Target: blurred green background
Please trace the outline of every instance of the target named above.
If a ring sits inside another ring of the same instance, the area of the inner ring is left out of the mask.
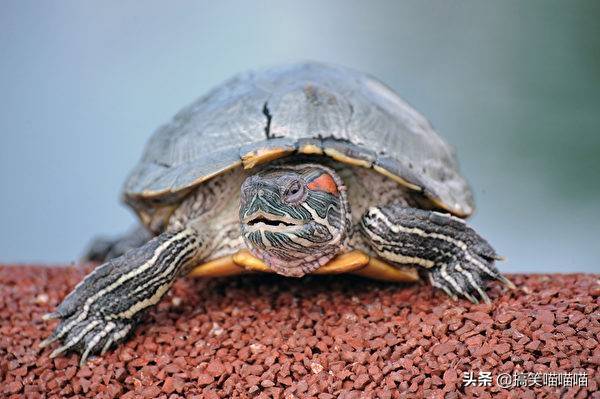
[[[0,262],[64,263],[78,258],[91,236],[123,232],[135,221],[131,213],[118,203],[120,186],[137,160],[150,133],[182,107],[233,74],[246,69],[305,59],[339,63],[379,77],[428,118],[442,135],[457,147],[462,170],[474,187],[479,210],[471,222],[508,260],[499,266],[506,271],[599,271],[600,169],[600,1],[255,1],[251,2],[65,1],[2,1],[0,16],[0,206]]]

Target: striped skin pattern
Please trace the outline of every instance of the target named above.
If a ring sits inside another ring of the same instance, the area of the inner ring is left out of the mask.
[[[372,207],[364,214],[359,227],[375,252],[383,258],[398,264],[416,265],[426,269],[432,285],[443,290],[451,297],[462,296],[478,304],[477,296],[487,303],[491,302],[485,291],[484,279],[497,279],[513,289],[513,284],[499,273],[494,264],[495,260],[501,259],[490,245],[462,220],[450,215],[392,204],[388,206]]]
[[[80,363],[85,364],[87,357],[92,354],[103,353],[126,338],[137,324],[147,308],[156,304],[171,286],[174,281],[198,254],[203,246],[193,228],[188,228],[177,232],[167,232],[151,240],[143,246],[129,251],[123,256],[111,260],[98,267],[81,281],[63,301],[56,311],[43,317],[47,319],[57,318],[61,320],[54,333],[39,346],[44,347],[57,340],[61,341],[63,345],[51,353],[52,358],[70,349],[82,353]]]
[[[285,276],[300,277],[315,270],[326,263],[345,248],[351,227],[349,207],[346,196],[346,189],[342,181],[332,169],[318,164],[303,164],[274,167],[258,173],[246,179],[241,188],[240,213],[241,230],[245,243],[254,255],[262,259],[274,271]]]

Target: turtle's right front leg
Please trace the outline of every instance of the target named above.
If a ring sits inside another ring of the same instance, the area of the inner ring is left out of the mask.
[[[45,316],[45,320],[57,318],[61,320],[51,336],[42,342],[39,346],[44,347],[57,340],[63,344],[49,356],[54,357],[66,351],[78,351],[81,355],[81,364],[85,363],[89,355],[106,352],[110,347],[124,340],[133,330],[146,310],[159,302],[178,276],[185,272],[194,261],[203,256],[206,243],[194,229],[188,227],[176,232],[165,232],[138,248],[132,249],[120,257],[112,259],[98,267],[82,280],[58,307],[56,311]]]

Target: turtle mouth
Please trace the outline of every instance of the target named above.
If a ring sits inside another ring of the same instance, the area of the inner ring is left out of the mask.
[[[273,215],[260,211],[258,211],[244,218],[243,223],[251,229],[249,230],[264,230],[279,231],[286,230],[304,225],[304,222],[284,216]]]

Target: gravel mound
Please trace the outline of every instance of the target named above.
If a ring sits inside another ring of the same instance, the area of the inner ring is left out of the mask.
[[[519,289],[513,292],[493,282],[489,293],[494,305],[473,305],[463,300],[455,302],[428,286],[385,284],[349,276],[314,277],[292,279],[261,275],[222,279],[178,281],[156,310],[152,311],[129,342],[101,358],[92,358],[84,368],[78,368],[78,357],[74,354],[54,359],[47,358],[53,347],[40,350],[36,345],[50,333],[56,322],[43,323],[40,316],[52,310],[90,268],[57,268],[0,266],[0,395],[8,398],[77,396],[101,398],[228,398],[232,397],[289,398],[418,398],[497,397],[532,398],[553,397],[600,398],[600,288],[599,275],[509,275]],[[502,388],[494,379],[502,373],[552,373],[585,373],[588,386],[525,386]],[[492,386],[465,385],[464,373],[491,372]]]

